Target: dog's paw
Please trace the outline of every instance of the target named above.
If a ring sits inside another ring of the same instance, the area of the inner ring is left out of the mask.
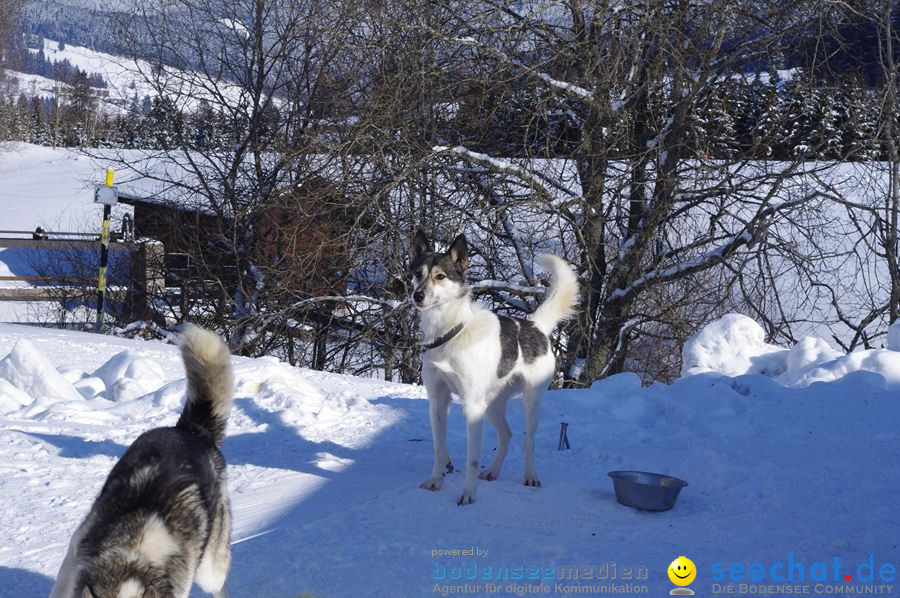
[[[499,479],[499,472],[495,472],[489,469],[482,471],[479,475],[479,479],[489,481],[493,481]]]
[[[433,491],[437,491],[441,489],[443,482],[443,477],[436,478],[430,478],[421,483],[419,487],[428,490]]]
[[[535,477],[526,477],[524,480],[524,485],[530,487],[541,487],[541,482]]]
[[[474,491],[470,492],[464,491],[456,503],[460,506],[463,506],[475,503],[475,495]]]

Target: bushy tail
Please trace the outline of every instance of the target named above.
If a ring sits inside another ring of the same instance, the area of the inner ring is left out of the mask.
[[[187,381],[187,396],[184,408],[176,427],[198,435],[209,437],[219,447],[224,440],[228,417],[233,403],[233,379],[229,350],[222,340],[212,332],[191,325],[181,336],[180,345]]]
[[[551,273],[551,284],[542,303],[530,318],[539,330],[548,335],[552,332],[559,322],[573,315],[576,306],[578,302],[579,289],[577,279],[567,262],[555,255],[543,254],[538,257],[538,262]]]

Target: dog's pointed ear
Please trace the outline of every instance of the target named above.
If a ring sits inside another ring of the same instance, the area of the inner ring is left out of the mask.
[[[433,251],[431,242],[422,229],[418,229],[414,237],[410,246],[410,264],[414,263],[422,256]]]
[[[465,272],[468,265],[468,246],[467,241],[464,235],[460,234],[454,240],[450,246],[448,253],[461,272]]]

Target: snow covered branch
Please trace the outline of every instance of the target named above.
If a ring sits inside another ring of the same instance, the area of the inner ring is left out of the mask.
[[[481,43],[470,37],[456,37],[449,40],[460,44],[474,47],[495,56],[503,62],[519,69],[529,75],[542,81],[550,87],[576,99],[593,101],[595,96],[591,91],[574,84],[556,79],[545,73],[525,64],[501,51],[488,45]]]
[[[345,296],[339,295],[332,295],[330,296],[320,296],[308,298],[294,303],[287,307],[288,310],[301,308],[313,304],[319,303],[338,302],[357,303],[361,302],[375,304],[393,310],[400,308],[407,302],[402,302],[394,300],[382,299],[365,295],[349,295]]]
[[[472,284],[469,287],[474,291],[493,291],[506,292],[518,295],[541,296],[547,291],[543,286],[527,286],[510,283],[505,281],[491,280],[483,280]]]
[[[455,154],[469,161],[487,168],[495,172],[512,176],[521,181],[545,199],[551,200],[555,195],[550,190],[555,190],[575,199],[579,197],[557,181],[544,177],[533,171],[514,164],[506,160],[496,158],[483,153],[473,151],[461,145],[452,147],[436,145],[431,149],[437,154]]]
[[[773,217],[780,213],[797,207],[818,196],[818,192],[800,199],[786,201],[759,211],[754,218],[744,225],[743,229],[724,243],[694,258],[667,267],[646,272],[626,287],[615,289],[610,295],[608,301],[612,303],[627,301],[652,285],[677,279],[712,267],[722,262],[742,247],[752,244]]]

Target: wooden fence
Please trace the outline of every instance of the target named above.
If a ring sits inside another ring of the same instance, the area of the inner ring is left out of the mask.
[[[128,252],[130,266],[127,284],[114,285],[107,290],[108,294],[120,301],[124,301],[127,315],[132,320],[142,319],[147,317],[150,298],[165,291],[164,246],[156,241],[143,242],[110,242],[110,254]],[[92,276],[79,277],[46,275],[40,272],[24,275],[0,275],[0,301],[57,301],[69,291],[86,296],[97,289],[97,273],[95,269]],[[52,260],[52,256],[74,251],[99,251],[99,240],[97,235],[84,233],[64,233],[8,231],[0,231],[0,234],[32,235],[32,238],[0,237],[0,249],[9,248],[32,250]],[[15,286],[4,286],[4,282],[17,282],[26,284]],[[55,236],[63,236],[68,238],[50,238]]]

